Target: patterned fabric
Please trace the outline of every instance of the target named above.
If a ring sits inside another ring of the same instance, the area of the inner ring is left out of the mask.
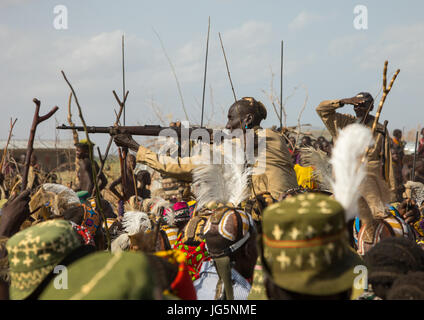
[[[197,201],[194,200],[190,201],[187,203],[189,207],[190,218],[191,217],[194,215],[194,211],[196,206],[196,202]]]
[[[7,247],[11,278],[10,295],[10,299],[24,299],[30,295],[53,269],[59,263],[71,252],[82,245],[80,238],[68,221],[55,219],[37,224],[19,232],[9,239],[6,246]]]
[[[84,227],[87,228],[94,237],[100,225],[100,216],[96,209],[96,204],[95,199],[88,199],[88,205],[86,204],[82,204],[82,205],[84,209],[84,213],[83,222],[80,224]]]
[[[174,220],[176,223],[181,222],[188,221],[190,218],[190,211],[187,202],[178,202],[173,205],[173,209],[175,213],[175,217]]]
[[[199,274],[201,266],[204,261],[210,260],[209,254],[206,248],[206,243],[204,239],[198,246],[192,246],[182,243],[182,234],[180,233],[175,243],[174,248],[178,250],[182,251],[185,257],[188,268],[189,275],[190,275],[193,281],[199,278]]]
[[[424,218],[422,215],[418,221],[414,223],[414,228],[420,236],[424,237]]]
[[[94,238],[90,231],[86,228],[80,225],[75,224],[74,222],[70,221],[71,224],[74,229],[81,237],[84,243],[82,244],[95,246],[95,243]]]
[[[391,237],[404,237],[413,241],[416,240],[415,234],[411,227],[407,224],[405,222],[395,207],[389,206],[389,211],[391,215],[383,219],[376,220],[373,232],[372,241],[366,241],[364,238],[368,228],[363,224],[357,216],[354,221],[353,232],[354,239],[357,253],[362,256],[369,250],[384,238]]]
[[[174,227],[166,226],[162,226],[161,229],[162,230],[166,233],[169,243],[171,246],[172,247],[174,246],[177,240],[178,234],[178,228]]]

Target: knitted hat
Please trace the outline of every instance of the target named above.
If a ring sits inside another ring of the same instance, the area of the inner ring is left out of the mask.
[[[355,276],[353,272],[354,266],[364,264],[359,257],[349,246],[343,207],[336,201],[325,195],[314,193],[307,193],[288,198],[281,202],[270,206],[264,211],[262,243],[263,248],[262,257],[264,270],[279,287],[296,293],[321,296],[331,295],[343,292],[352,288]]]
[[[119,251],[115,254],[111,254],[107,252],[98,252],[87,256],[77,261],[68,267],[68,289],[64,290],[55,288],[52,280],[41,295],[39,300],[134,300],[138,299],[145,300],[150,300],[154,299],[154,290],[156,285],[154,282],[153,271],[146,256],[139,252],[127,252]]]
[[[50,220],[35,225],[19,232],[9,239],[6,246],[8,253],[11,280],[10,291],[10,299],[26,299],[42,282],[53,269],[57,265],[71,252],[82,245],[82,241],[74,230],[70,222],[63,220]]]

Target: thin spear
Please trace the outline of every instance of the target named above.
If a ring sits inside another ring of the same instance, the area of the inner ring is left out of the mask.
[[[280,82],[280,127],[282,130],[282,122],[283,104],[283,59],[284,47],[284,43],[285,42],[281,41],[281,63]]]
[[[235,102],[237,102],[237,100],[233,84],[232,82],[230,73],[226,56],[224,48],[223,43],[220,32],[219,35],[221,46],[223,53],[226,65],[226,67],[228,75],[232,90],[234,97]]]
[[[124,46],[124,35],[122,35],[122,66],[123,80],[123,95],[122,95],[124,100],[123,103],[123,120],[124,126],[126,125],[125,100],[125,96],[126,92],[125,87],[125,63]]]
[[[209,16],[208,22],[208,26],[207,43],[206,48],[205,67],[204,75],[203,92],[202,102],[201,121],[201,127],[203,127],[204,109],[205,94],[206,80],[207,71],[208,53],[209,40],[210,28],[210,18]]]

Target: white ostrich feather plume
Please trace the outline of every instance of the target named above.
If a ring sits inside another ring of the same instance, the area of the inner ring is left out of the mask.
[[[128,235],[132,235],[136,234],[140,232],[146,232],[147,230],[151,230],[152,226],[151,227],[151,222],[147,214],[143,212],[135,211],[131,211],[125,213],[122,220],[122,225],[125,231]]]
[[[194,190],[199,209],[210,202],[225,203],[231,203],[236,206],[238,205],[249,196],[250,177],[252,173],[252,169],[245,164],[245,162],[238,159],[231,154],[225,153],[220,164],[203,164],[196,167],[193,172],[193,183],[195,186]],[[236,154],[245,156],[237,151],[244,152],[245,151],[236,149]]]
[[[344,207],[346,214],[346,220],[349,220],[358,214],[358,202],[360,195],[359,188],[366,175],[366,162],[362,163],[361,160],[366,150],[373,142],[372,131],[368,128],[359,124],[352,124],[340,131],[332,152],[331,162],[333,169],[333,175],[334,179],[331,183],[335,199]]]

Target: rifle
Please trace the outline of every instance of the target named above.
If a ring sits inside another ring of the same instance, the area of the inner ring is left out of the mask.
[[[165,130],[173,130],[177,135],[180,139],[185,130],[190,136],[192,132],[198,129],[202,129],[208,131],[210,137],[212,137],[214,133],[213,129],[202,127],[192,127],[188,128],[184,127],[163,127],[159,125],[145,125],[143,126],[115,126],[105,127],[91,126],[87,126],[87,132],[97,134],[108,134],[112,135],[124,134],[144,136],[160,136],[161,132]],[[71,130],[84,131],[84,127],[78,126],[73,127],[62,124],[62,125],[57,127],[57,129],[64,130]],[[169,133],[172,131],[166,131]]]

